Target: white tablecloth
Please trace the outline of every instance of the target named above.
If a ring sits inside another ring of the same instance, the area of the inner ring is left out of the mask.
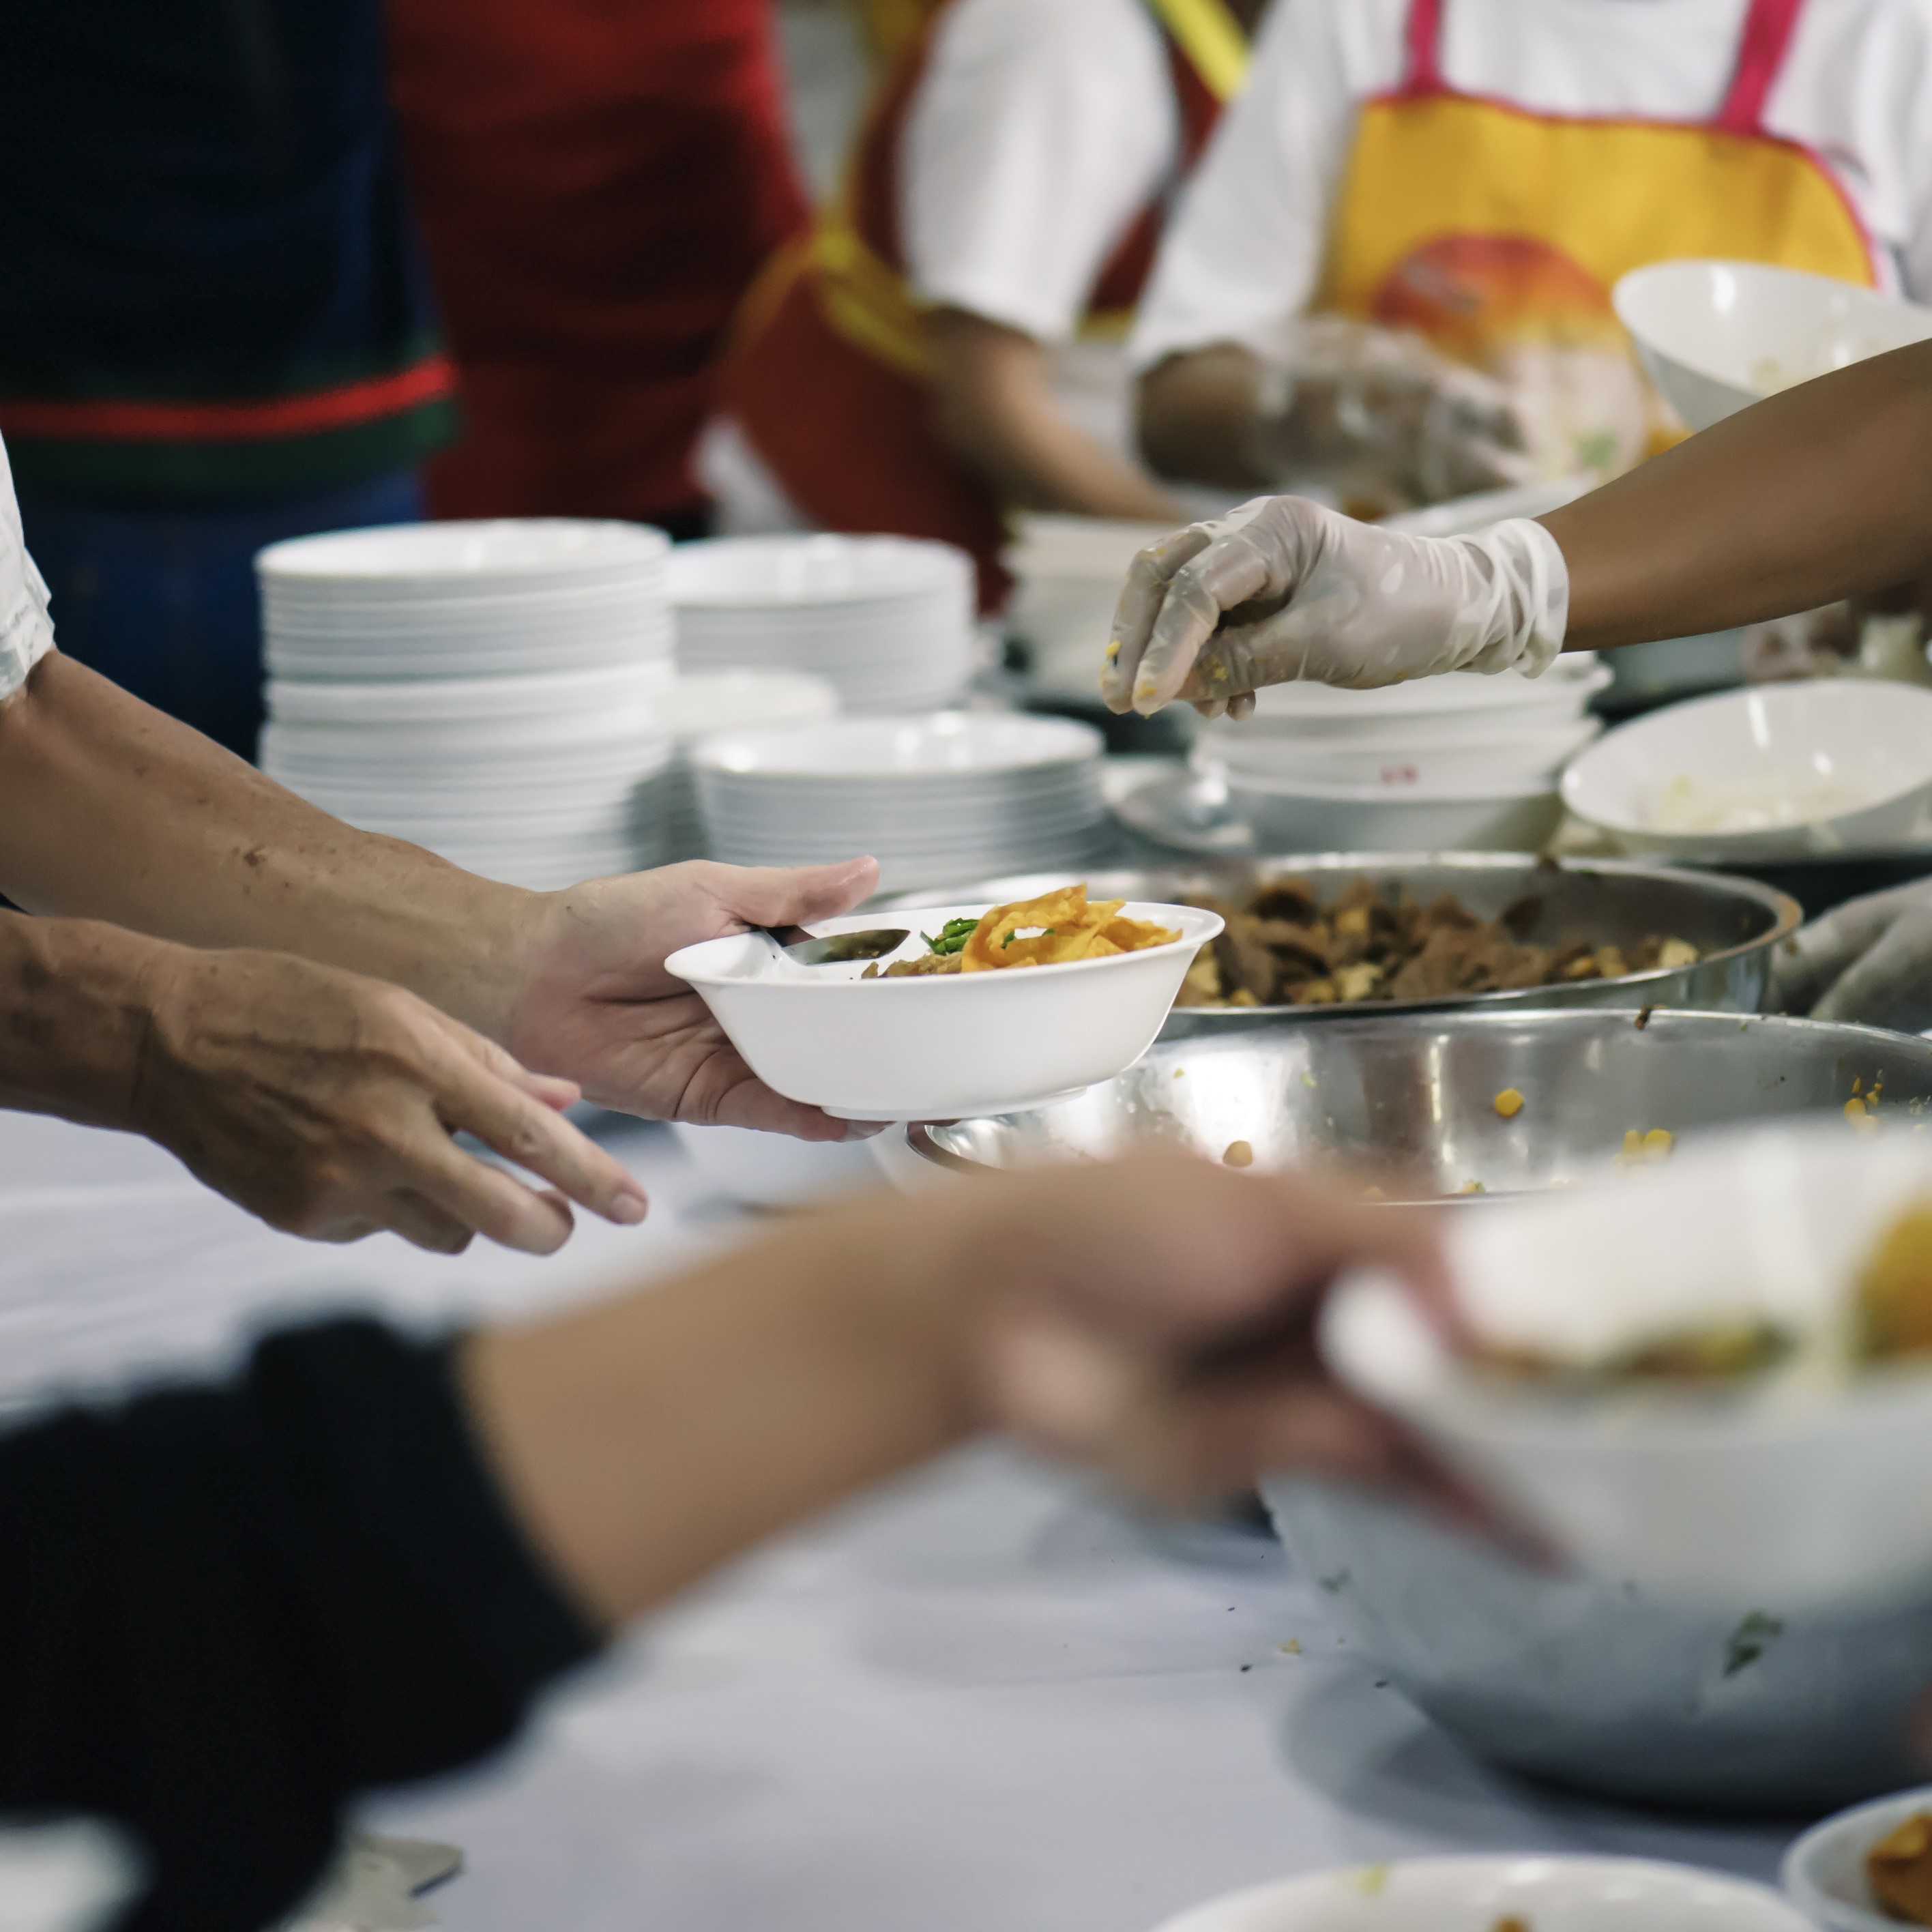
[[[556,1697],[509,1760],[442,1789],[386,1796],[368,1808],[371,1828],[462,1845],[470,1871],[439,1900],[454,1932],[1137,1932],[1213,1892],[1321,1866],[1455,1850],[1604,1850],[1690,1859],[1768,1877],[1786,1834],[1772,1828],[1651,1818],[1520,1786],[1474,1765],[1336,1638],[1316,1590],[1265,1546],[1230,1533],[1175,1534],[1142,1526],[1073,1479],[988,1448],[952,1459],[745,1563]],[[231,1358],[245,1334],[280,1313],[351,1301],[417,1322],[539,1308],[673,1265],[742,1226],[731,1210],[704,1199],[668,1135],[630,1126],[613,1140],[653,1191],[652,1217],[637,1231],[585,1223],[565,1254],[545,1263],[480,1250],[451,1263],[383,1239],[347,1251],[312,1248],[260,1229],[141,1144],[15,1114],[0,1120],[0,1405]]]

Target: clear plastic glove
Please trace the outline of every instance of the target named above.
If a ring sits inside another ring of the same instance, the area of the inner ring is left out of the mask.
[[[1532,481],[1538,470],[1518,408],[1504,385],[1444,357],[1421,337],[1334,315],[1300,321],[1280,353],[1262,362],[1249,456],[1259,475],[1286,480],[1319,476],[1333,482],[1345,497],[1373,498],[1390,510]]]
[[[1778,950],[1773,964],[1772,1002],[1774,1010],[1803,1013],[1822,1020],[1877,1024],[1914,1033],[1932,1027],[1932,880],[1916,881],[1850,901],[1805,926]]]
[[[1136,556],[1116,611],[1100,690],[1112,710],[1150,715],[1180,698],[1208,714],[1246,715],[1261,686],[1304,679],[1362,689],[1454,670],[1541,672],[1560,650],[1568,615],[1569,578],[1560,547],[1539,524],[1514,519],[1478,535],[1440,539],[1412,536],[1354,520],[1303,498],[1258,498],[1214,522],[1193,524]]]

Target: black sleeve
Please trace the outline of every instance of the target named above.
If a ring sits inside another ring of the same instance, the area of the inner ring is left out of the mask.
[[[254,1932],[297,1903],[325,1866],[353,1793],[468,1765],[506,1742],[539,1688],[592,1652],[597,1641],[520,1538],[478,1456],[451,1380],[448,1347],[409,1342],[376,1322],[348,1319],[272,1336],[231,1384],[148,1394],[116,1409],[72,1409],[0,1438],[0,1812],[96,1814],[130,1829],[147,1858],[151,1888],[124,1922],[130,1932]]]

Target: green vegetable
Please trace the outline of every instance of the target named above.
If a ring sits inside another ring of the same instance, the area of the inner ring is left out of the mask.
[[[938,937],[922,933],[931,954],[946,957],[961,952],[980,922],[973,918],[958,918],[947,921]]]

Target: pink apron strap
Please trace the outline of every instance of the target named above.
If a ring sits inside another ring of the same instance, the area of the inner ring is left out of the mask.
[[[1430,94],[1445,91],[1440,53],[1442,0],[1412,0],[1406,28],[1406,66],[1399,92],[1404,95]]]
[[[1762,133],[1764,105],[1781,70],[1804,0],[1753,0],[1742,34],[1736,66],[1729,91],[1713,124],[1730,133],[1747,135]]]

